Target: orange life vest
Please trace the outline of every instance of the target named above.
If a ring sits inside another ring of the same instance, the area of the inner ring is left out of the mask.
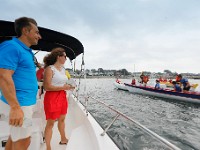
[[[146,83],[150,80],[149,79],[148,76],[144,76],[143,78],[143,82]]]

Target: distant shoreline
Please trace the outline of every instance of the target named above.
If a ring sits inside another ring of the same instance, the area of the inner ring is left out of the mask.
[[[102,78],[110,78],[111,80],[111,78],[115,79],[117,77],[114,76],[86,76],[86,79],[97,78],[95,79]],[[130,76],[125,76],[121,77],[118,77],[120,79],[132,79],[132,77]],[[186,77],[189,79],[200,80],[200,76],[198,77]],[[73,77],[75,78],[79,78],[80,77]],[[81,78],[85,78],[83,76]],[[134,77],[137,78],[139,77]],[[152,79],[154,79],[153,77]],[[155,77],[155,79],[156,79],[156,78]]]

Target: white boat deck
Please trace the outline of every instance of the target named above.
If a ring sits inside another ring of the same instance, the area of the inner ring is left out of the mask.
[[[103,136],[99,135],[104,132],[103,131],[101,127],[99,125],[90,114],[86,115],[84,108],[78,101],[75,101],[75,99],[72,95],[69,99],[68,113],[65,121],[66,125],[65,129],[66,131],[66,135],[69,140],[67,145],[59,145],[60,139],[60,137],[57,126],[57,121],[55,124],[53,130],[53,134],[51,143],[52,149],[53,150],[101,150],[110,149],[115,150],[119,149],[114,143],[108,136],[107,134]],[[40,150],[45,150],[46,146],[44,142],[43,144],[42,142]]]
[[[89,112],[88,115],[85,113],[83,105],[79,102],[76,99],[72,94],[68,100],[68,111],[65,122],[66,123],[65,132],[66,130],[66,135],[69,140],[67,145],[61,145],[59,144],[60,140],[60,137],[56,122],[53,129],[53,134],[52,138],[51,143],[52,150],[119,150],[119,149],[106,133],[103,137],[99,134],[103,133],[103,129],[100,126],[90,114]],[[46,150],[46,145],[43,141],[43,133],[46,123],[45,117],[43,109],[43,100],[38,98],[37,103],[37,104],[34,109],[35,112],[33,116],[34,117],[33,122],[33,128],[34,132],[32,135],[31,143],[29,147],[29,150]],[[9,128],[9,127],[5,121],[1,121],[0,124],[0,142],[7,139],[9,134]],[[1,145],[0,150],[4,149]],[[8,129],[8,130],[5,130],[5,128]]]

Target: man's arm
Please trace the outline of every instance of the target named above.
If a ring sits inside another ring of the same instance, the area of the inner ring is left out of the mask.
[[[0,70],[0,88],[2,92],[3,95],[7,101],[10,106],[9,123],[10,125],[17,126],[22,126],[23,122],[23,119],[24,115],[22,110],[17,100],[15,86],[13,81],[12,76],[14,72],[13,70],[1,69]]]

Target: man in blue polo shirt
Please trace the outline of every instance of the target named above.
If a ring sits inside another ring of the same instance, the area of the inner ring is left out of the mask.
[[[0,109],[9,119],[10,131],[10,135],[6,145],[6,149],[17,150],[26,150],[30,144],[31,128],[31,124],[27,125],[25,124],[27,120],[32,121],[32,107],[36,102],[36,96],[38,88],[36,74],[36,70],[34,62],[34,56],[32,51],[30,48],[31,45],[37,45],[38,41],[41,37],[38,30],[36,21],[31,18],[23,17],[15,20],[15,30],[17,34],[18,38],[13,38],[12,40],[6,41],[0,44],[0,87],[2,94],[0,101]]]

